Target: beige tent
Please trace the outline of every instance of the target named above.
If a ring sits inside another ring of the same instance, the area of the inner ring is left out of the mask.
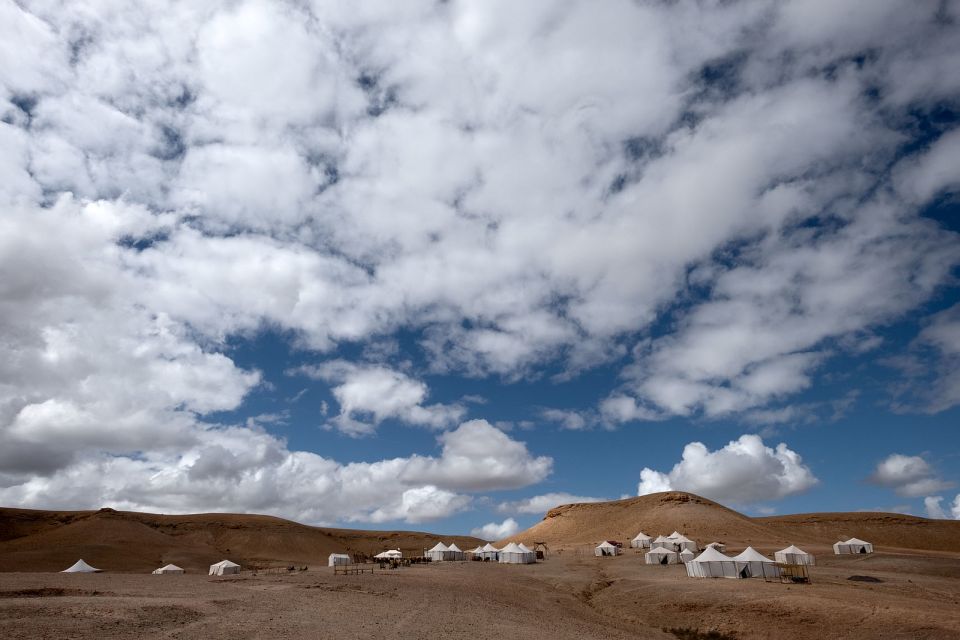
[[[706,549],[694,559],[686,563],[686,568],[688,577],[707,578],[740,578],[736,561],[722,553],[714,547],[709,545]]]
[[[873,553],[874,549],[871,543],[855,538],[851,538],[844,542],[838,542],[833,545],[834,553],[838,555],[843,554],[866,554]]]
[[[349,555],[345,554],[332,553],[328,557],[328,566],[347,565],[352,564],[352,559]]]
[[[72,566],[62,571],[64,573],[91,573],[100,572],[102,571],[89,565],[82,559],[80,559]]]
[[[608,556],[615,556],[619,554],[619,549],[614,545],[606,541],[604,541],[595,547],[595,556],[599,557]]]
[[[536,555],[532,551],[526,550],[512,541],[500,550],[498,559],[500,563],[517,564],[528,564],[536,562]]]
[[[774,561],[764,556],[752,548],[748,546],[745,550],[733,558],[737,564],[737,569],[740,577],[744,578],[757,577],[779,577],[780,571]]]
[[[169,564],[165,566],[154,570],[152,574],[156,575],[171,574],[184,574],[185,570],[173,564]]]
[[[631,541],[630,546],[633,548],[650,548],[653,539],[642,532],[639,532]]]
[[[793,545],[777,552],[773,555],[778,563],[791,564],[814,565],[815,561],[814,556]]]
[[[662,547],[656,547],[645,553],[645,564],[659,564],[663,565],[670,564],[679,564],[679,554],[671,549]]]
[[[210,566],[208,575],[214,575],[218,576],[225,575],[232,575],[240,573],[240,565],[237,564],[225,559],[218,563],[216,563]]]
[[[447,550],[447,546],[441,542],[438,542],[435,546],[428,550],[427,549],[426,556],[429,557],[433,562],[442,561],[445,559],[444,555]]]

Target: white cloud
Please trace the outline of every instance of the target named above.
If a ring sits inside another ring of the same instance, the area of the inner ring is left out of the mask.
[[[918,411],[933,414],[945,411],[960,404],[960,303],[929,317],[925,326],[911,343],[909,353],[889,359],[887,363],[901,370],[900,382],[894,386],[895,401],[893,407],[897,411]]]
[[[953,486],[951,483],[938,478],[934,469],[920,456],[908,456],[900,454],[892,454],[879,463],[870,478],[871,482],[894,489],[898,495],[909,497],[918,497],[924,495],[929,495]]]
[[[480,539],[493,541],[507,538],[516,534],[519,529],[517,521],[512,518],[507,518],[501,523],[491,522],[477,528],[471,529],[471,535]]]
[[[819,482],[797,453],[781,442],[775,449],[765,446],[761,438],[755,435],[746,434],[712,453],[703,443],[695,442],[685,445],[681,460],[667,474],[645,467],[641,472],[638,495],[674,490],[687,491],[726,503],[744,505],[782,498],[809,490]]]
[[[557,423],[564,429],[569,430],[583,430],[592,426],[593,418],[583,412],[573,410],[551,409],[545,409],[541,411],[541,416],[546,420]]]
[[[441,429],[457,422],[467,411],[459,404],[424,404],[428,394],[427,385],[411,378],[405,374],[379,365],[359,365],[336,359],[318,366],[306,366],[289,373],[302,373],[314,378],[338,383],[331,389],[340,406],[340,413],[330,422],[336,428],[349,435],[357,436],[372,433],[381,421],[392,418],[411,424]]]
[[[557,506],[567,504],[601,502],[607,500],[603,498],[580,496],[563,492],[553,492],[555,493],[542,494],[519,500],[500,503],[497,507],[498,511],[502,513],[531,514],[543,514]]]
[[[924,498],[924,504],[927,517],[938,519],[951,519],[960,520],[960,494],[958,494],[950,507],[949,514],[942,506],[943,496],[928,496]]]

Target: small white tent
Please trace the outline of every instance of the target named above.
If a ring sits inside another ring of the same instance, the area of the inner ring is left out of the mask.
[[[236,564],[226,559],[210,566],[208,575],[214,575],[218,576],[223,575],[231,575],[240,573],[240,565]]]
[[[674,550],[678,551],[689,550],[694,553],[699,550],[697,543],[681,534],[674,532],[669,538],[673,545]]]
[[[402,558],[402,554],[399,549],[395,550],[387,550],[375,555],[374,558],[380,560],[387,560],[398,559]]]
[[[595,556],[601,557],[606,556],[614,556],[618,555],[619,549],[614,545],[607,541],[604,541],[595,547]]]
[[[653,539],[642,532],[639,532],[631,541],[630,546],[633,548],[649,548]]]
[[[428,557],[433,561],[442,561],[445,559],[444,555],[448,548],[446,545],[439,541],[434,547],[430,549],[426,552],[426,556]]]
[[[487,543],[481,550],[480,557],[486,560],[497,561],[499,557],[499,550],[490,543]]]
[[[664,565],[669,564],[679,564],[679,554],[671,549],[662,547],[656,547],[645,553],[645,564],[660,564]]]
[[[153,575],[174,574],[184,574],[185,570],[173,564],[169,564],[165,566],[157,569],[152,572]]]
[[[684,548],[679,554],[679,558],[682,563],[686,563],[693,560],[696,555],[692,550]]]
[[[448,547],[444,553],[444,560],[457,561],[461,561],[465,560],[465,555],[463,551],[458,548],[455,542]]]
[[[660,535],[652,541],[650,549],[661,548],[665,548],[673,550],[673,541],[668,537]]]
[[[844,542],[838,542],[833,545],[835,554],[866,554],[873,553],[873,546],[871,543],[855,538],[851,538]]]
[[[93,567],[87,564],[84,560],[80,559],[73,565],[67,569],[66,569],[61,572],[66,573],[88,573],[101,572],[101,570]]]
[[[349,555],[345,554],[331,553],[328,558],[328,566],[347,565],[352,564],[352,559]]]
[[[714,547],[709,546],[694,559],[686,563],[686,568],[688,577],[709,578],[740,578],[736,563],[733,559],[723,554]]]
[[[815,565],[815,560],[814,556],[793,545],[774,553],[776,562],[787,564]]]
[[[744,578],[757,577],[778,577],[780,572],[774,561],[764,556],[752,548],[748,546],[745,550],[733,558],[737,564],[737,569],[740,577]]]
[[[535,554],[525,550],[515,543],[511,542],[499,551],[499,562],[513,564],[527,564],[536,562]]]

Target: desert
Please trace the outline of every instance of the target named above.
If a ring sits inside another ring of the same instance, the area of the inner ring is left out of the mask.
[[[485,562],[436,562],[391,568],[370,563],[373,572],[339,576],[326,563],[326,554],[338,551],[367,555],[384,548],[399,548],[412,557],[440,538],[468,549],[478,545],[478,539],[417,533],[324,529],[261,516],[225,515],[165,516],[114,511],[56,512],[5,509],[0,514],[0,631],[5,638],[124,638],[128,637],[213,638],[468,638],[960,638],[960,523],[878,513],[814,514],[752,519],[697,495],[671,492],[605,503],[566,505],[552,510],[533,528],[500,542],[546,543],[546,556],[535,564],[513,565]],[[703,546],[715,538],[733,553],[749,545],[770,557],[789,540],[817,556],[809,584],[793,584],[771,579],[689,579],[683,565],[646,565],[643,550],[627,547],[615,557],[595,557],[592,547],[601,539],[629,540],[638,529],[664,533],[678,529]],[[843,534],[873,538],[878,550],[868,555],[833,555],[830,544]],[[206,576],[206,567],[222,557],[231,557],[244,567],[239,576]],[[92,574],[59,574],[80,556],[104,572]],[[187,569],[185,575],[150,575],[150,570],[172,561]]]

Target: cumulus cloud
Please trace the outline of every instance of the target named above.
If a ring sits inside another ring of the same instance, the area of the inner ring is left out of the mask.
[[[305,366],[287,373],[301,373],[314,378],[336,383],[332,391],[340,406],[340,413],[330,422],[334,427],[349,435],[357,436],[372,433],[381,421],[392,418],[410,424],[441,429],[457,422],[467,411],[459,404],[424,404],[428,394],[427,385],[400,372],[378,365],[360,365],[338,360],[315,366]]]
[[[477,528],[471,529],[471,535],[486,540],[492,541],[507,538],[516,534],[519,529],[519,524],[512,518],[507,518],[501,523],[491,522]]]
[[[580,411],[548,408],[541,411],[541,416],[546,420],[559,424],[563,429],[570,430],[583,430],[589,428],[594,421],[593,417]]]
[[[563,492],[555,492],[535,496],[515,501],[502,502],[497,506],[497,510],[502,513],[533,514],[543,514],[557,506],[566,504],[600,502],[605,501],[605,498],[581,496]]]
[[[869,480],[876,484],[894,489],[897,494],[906,497],[918,497],[924,495],[930,495],[954,485],[939,478],[935,471],[922,456],[908,456],[900,454],[892,454],[879,463]]]
[[[958,494],[950,507],[950,511],[948,514],[942,505],[943,496],[928,496],[924,498],[924,504],[927,517],[938,519],[951,519],[960,520],[960,494]]]
[[[819,482],[810,469],[803,464],[801,456],[781,442],[775,449],[765,445],[759,436],[746,434],[715,451],[710,451],[703,443],[695,442],[685,445],[681,460],[666,474],[649,468],[642,469],[637,495],[673,490],[688,491],[722,502],[744,505],[770,500],[775,500],[807,491]]]

